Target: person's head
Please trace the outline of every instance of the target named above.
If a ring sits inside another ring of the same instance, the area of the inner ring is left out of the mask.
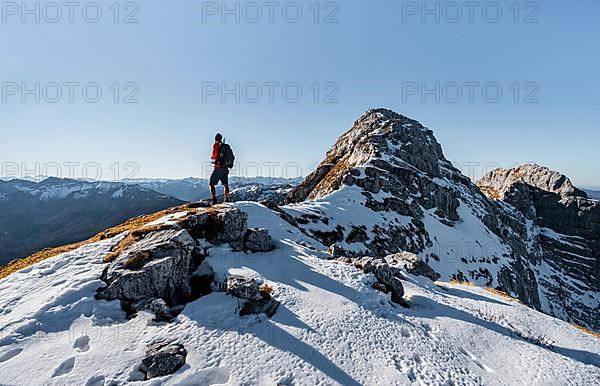
[[[217,142],[221,142],[223,138],[221,134],[219,132],[217,135],[216,133],[215,140]]]

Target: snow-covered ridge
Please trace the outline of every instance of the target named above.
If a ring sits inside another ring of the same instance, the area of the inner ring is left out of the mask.
[[[14,385],[76,385],[124,384],[139,385],[275,384],[292,385],[367,385],[408,384],[447,385],[594,384],[600,375],[600,341],[562,321],[540,313],[519,303],[475,287],[434,282],[404,272],[402,281],[410,308],[403,308],[390,302],[389,296],[372,288],[376,278],[321,252],[322,245],[282,219],[280,213],[255,203],[232,204],[248,214],[248,226],[268,229],[276,245],[275,251],[253,254],[232,251],[229,245],[210,245],[207,260],[218,279],[232,275],[243,275],[260,279],[273,288],[273,296],[282,303],[273,317],[239,316],[236,312],[238,300],[221,292],[214,292],[186,305],[182,312],[170,323],[152,321],[153,314],[141,311],[136,318],[127,319],[118,301],[102,301],[94,298],[97,289],[106,285],[99,279],[105,267],[103,259],[124,235],[86,246],[37,264],[0,281],[0,378],[3,383]],[[174,374],[145,382],[139,367],[149,344],[162,341],[184,345],[188,353],[185,365]],[[185,216],[180,213],[157,222],[163,224]]]
[[[133,188],[127,184],[115,182],[90,182],[78,180],[50,178],[38,183],[22,180],[12,180],[6,183],[19,192],[26,193],[38,198],[43,201],[59,200],[63,200],[68,198],[79,199],[87,197],[92,193],[97,194],[105,194],[110,192],[115,199],[122,198],[124,193],[129,190],[134,191],[149,191],[149,189],[138,187]]]

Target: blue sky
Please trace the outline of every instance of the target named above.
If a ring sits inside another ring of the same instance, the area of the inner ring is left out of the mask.
[[[110,8],[114,1],[99,2],[102,15],[94,24],[96,8],[83,1],[74,11],[72,24],[65,6],[59,21],[55,8],[40,9],[38,24],[34,15],[4,4],[0,29],[0,69],[3,99],[0,104],[2,173],[28,174],[39,170],[67,177],[71,173],[110,179],[135,173],[136,177],[203,177],[215,131],[222,132],[238,154],[239,174],[285,175],[292,177],[309,172],[339,136],[369,107],[387,107],[416,119],[433,129],[447,156],[468,175],[476,178],[486,169],[534,161],[566,173],[580,186],[599,187],[600,95],[599,2],[593,0],[520,2],[475,2],[471,9],[458,2],[419,2],[346,0],[335,2],[274,2],[272,7],[250,2],[227,2],[228,13],[219,2],[186,1],[119,3],[119,14]],[[69,82],[74,82],[73,104],[68,100]],[[138,103],[122,103],[132,91]],[[102,96],[93,104],[96,89],[102,89]],[[138,23],[123,23],[129,14]],[[85,100],[81,88],[88,86]],[[56,83],[63,94],[58,99]],[[31,10],[36,2],[25,2]],[[474,91],[470,102],[469,83]]]

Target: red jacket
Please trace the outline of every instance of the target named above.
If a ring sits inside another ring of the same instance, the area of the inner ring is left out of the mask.
[[[212,151],[211,159],[214,161],[215,161],[214,166],[216,168],[221,168],[221,165],[218,165],[216,162],[218,159],[219,154],[219,150],[221,142],[216,142],[213,144]]]

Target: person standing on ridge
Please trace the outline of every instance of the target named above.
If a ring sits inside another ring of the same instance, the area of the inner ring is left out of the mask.
[[[220,182],[224,185],[224,202],[227,202],[229,195],[229,188],[228,181],[229,169],[233,167],[235,157],[231,148],[228,144],[225,143],[221,134],[217,134],[215,137],[215,143],[213,144],[211,157],[214,168],[209,181],[211,194],[211,205],[217,205],[216,185]]]

